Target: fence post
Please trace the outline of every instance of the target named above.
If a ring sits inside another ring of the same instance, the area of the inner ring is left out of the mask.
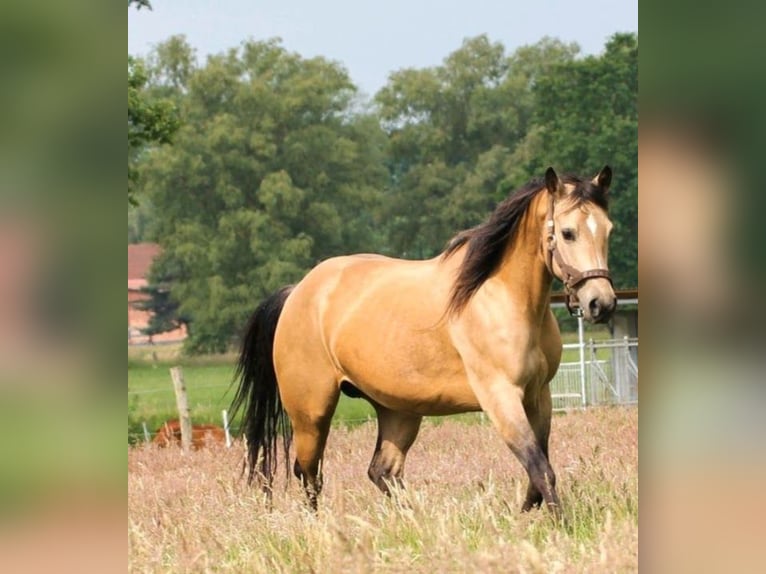
[[[170,369],[171,378],[173,382],[179,416],[181,431],[181,443],[183,452],[187,453],[191,450],[192,434],[191,420],[182,368],[177,366]]]
[[[142,424],[145,441],[147,443],[149,443],[151,439],[150,434],[148,430],[147,425],[145,421],[143,421]]]
[[[621,373],[620,375],[622,384],[618,387],[619,397],[618,399],[621,404],[625,402],[625,398],[629,391],[629,382],[628,369],[630,354],[629,336],[626,334],[623,338],[624,353],[622,359]]]
[[[589,356],[589,361],[590,367],[588,381],[588,386],[590,393],[590,404],[599,404],[603,401],[596,395],[597,391],[596,386],[594,383],[594,374],[596,366],[598,363],[595,342],[591,336],[588,340]]]
[[[223,409],[222,412],[223,424],[225,433],[226,445],[227,449],[231,447],[231,438],[229,426],[228,415],[227,410]]]
[[[578,322],[579,357],[580,363],[581,400],[583,407],[587,406],[586,389],[585,364],[585,353],[584,330],[583,316],[578,316],[577,320]]]

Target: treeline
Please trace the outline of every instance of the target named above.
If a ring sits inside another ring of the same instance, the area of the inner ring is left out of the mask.
[[[608,162],[615,173],[610,212],[615,225],[610,246],[610,264],[617,287],[637,286],[637,83],[638,39],[633,33],[612,36],[600,56],[578,57],[578,46],[547,38],[507,55],[503,46],[482,36],[467,40],[438,67],[395,71],[371,102],[360,97],[343,66],[322,58],[307,59],[284,49],[278,41],[250,42],[198,64],[193,48],[180,36],[159,45],[141,65],[146,78],[143,94],[151,100],[174,103],[181,123],[171,143],[132,154],[139,207],[129,207],[129,240],[151,240],[161,243],[164,253],[152,270],[152,283],[168,290],[180,307],[172,311],[189,323],[189,352],[223,351],[231,344],[258,301],[276,288],[299,279],[320,260],[340,253],[375,252],[409,258],[427,258],[439,253],[452,234],[482,221],[500,200],[551,165],[560,171],[588,175]]]

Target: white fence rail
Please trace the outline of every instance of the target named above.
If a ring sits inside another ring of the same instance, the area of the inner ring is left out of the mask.
[[[574,351],[578,352],[579,360],[563,362],[551,383],[551,390],[554,410],[563,410],[594,405],[617,404],[636,404],[638,400],[638,338],[626,338],[618,340],[595,341],[591,339],[583,342],[563,345],[565,352]]]

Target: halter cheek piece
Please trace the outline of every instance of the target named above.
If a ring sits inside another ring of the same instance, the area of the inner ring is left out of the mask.
[[[582,318],[583,312],[576,294],[575,289],[578,285],[591,278],[599,277],[606,278],[612,284],[611,276],[608,269],[593,269],[585,271],[580,271],[565,262],[557,248],[554,219],[554,201],[553,194],[551,194],[546,219],[546,264],[551,274],[557,278],[552,267],[554,258],[563,275],[559,279],[563,282],[567,296],[565,302],[570,315]]]

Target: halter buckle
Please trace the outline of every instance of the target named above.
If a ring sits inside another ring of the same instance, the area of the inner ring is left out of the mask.
[[[548,250],[553,251],[556,247],[556,239],[555,234],[551,233],[547,236],[547,244]]]

